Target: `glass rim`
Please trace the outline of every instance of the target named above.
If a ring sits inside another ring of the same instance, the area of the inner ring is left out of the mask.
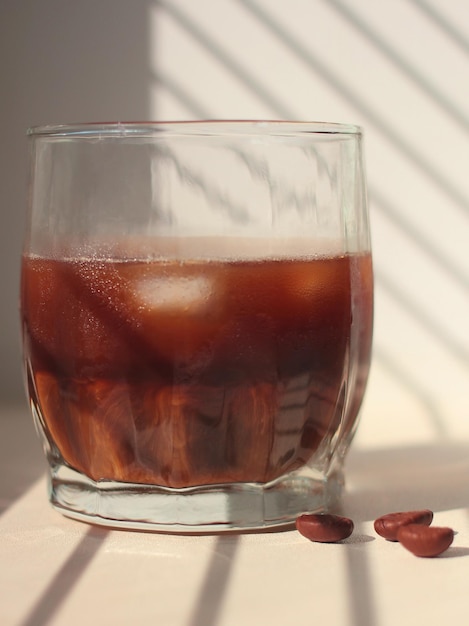
[[[279,136],[298,137],[322,135],[350,135],[359,136],[364,132],[359,125],[351,124],[330,122],[273,120],[223,120],[193,120],[117,122],[97,122],[43,125],[33,126],[27,129],[27,135],[31,137],[84,138],[96,138],[155,137],[159,135],[212,136],[230,135],[235,136],[249,135],[256,136]]]

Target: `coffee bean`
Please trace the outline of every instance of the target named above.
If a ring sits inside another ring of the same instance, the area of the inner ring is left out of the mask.
[[[451,528],[445,527],[430,527],[419,524],[410,524],[399,528],[397,535],[398,541],[407,549],[415,555],[421,557],[433,557],[437,556],[449,548],[454,538],[454,532]]]
[[[375,520],[374,527],[377,534],[386,539],[392,541],[397,541],[397,534],[399,529],[409,524],[417,524],[427,526],[431,524],[433,517],[433,512],[429,510],[416,510],[418,511],[397,512],[384,515]]]
[[[351,519],[337,515],[329,514],[303,514],[296,519],[296,529],[304,536],[312,541],[324,543],[330,543],[339,541],[345,539],[351,535],[353,531],[354,525]]]

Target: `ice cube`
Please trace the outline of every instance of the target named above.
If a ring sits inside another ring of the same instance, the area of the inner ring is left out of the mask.
[[[181,276],[161,277],[149,276],[139,279],[135,287],[135,296],[140,307],[149,310],[157,309],[162,312],[190,310],[198,313],[206,309],[213,291],[212,281],[208,277],[200,276]]]

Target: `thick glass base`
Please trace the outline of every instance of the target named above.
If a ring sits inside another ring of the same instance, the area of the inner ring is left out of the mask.
[[[295,473],[269,484],[245,483],[214,485],[182,489],[172,489],[148,485],[105,481],[95,482],[64,465],[53,467],[50,479],[50,500],[54,508],[69,517],[90,523],[119,528],[177,533],[216,533],[224,531],[245,531],[278,528],[292,524],[299,515],[306,512],[324,512],[334,506],[340,497],[343,484],[342,474],[340,470],[325,478],[310,472]]]

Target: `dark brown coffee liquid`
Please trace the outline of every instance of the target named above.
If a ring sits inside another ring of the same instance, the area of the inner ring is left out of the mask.
[[[108,479],[178,487],[244,481],[268,482],[307,463],[322,441],[333,436],[343,417],[346,381],[352,364],[367,375],[371,334],[372,280],[371,260],[368,254],[319,258],[227,261],[157,261],[23,258],[22,307],[26,362],[31,375],[31,394],[42,415],[47,435],[66,463],[95,480]],[[351,410],[356,414],[363,390],[359,388]]]

